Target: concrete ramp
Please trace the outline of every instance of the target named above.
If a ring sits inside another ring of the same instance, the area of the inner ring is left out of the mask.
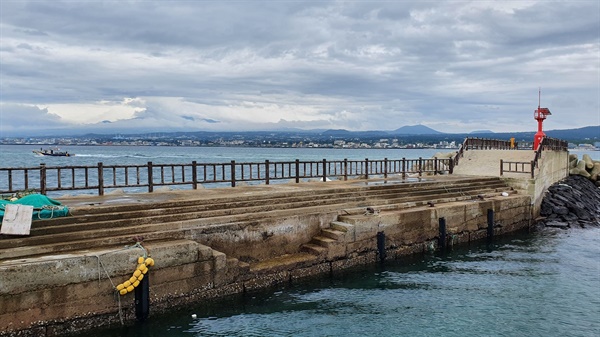
[[[529,162],[533,160],[535,156],[534,150],[469,150],[464,152],[464,156],[459,159],[459,164],[454,169],[454,174],[461,175],[484,176],[500,176],[500,160],[515,162]],[[515,173],[505,172],[503,176],[506,177],[521,177],[527,179],[529,175],[521,173]]]

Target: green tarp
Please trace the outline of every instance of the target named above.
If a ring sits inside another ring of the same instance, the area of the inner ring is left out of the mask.
[[[29,205],[34,207],[32,219],[34,220],[39,219],[47,219],[66,216],[68,215],[68,209],[66,206],[62,206],[61,203],[46,196],[41,194],[30,194],[14,201],[0,200],[0,220],[2,220],[4,216],[5,204],[16,204]]]

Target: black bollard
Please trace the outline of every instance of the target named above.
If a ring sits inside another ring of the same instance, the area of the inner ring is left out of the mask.
[[[487,231],[487,235],[488,239],[492,239],[494,234],[494,212],[492,209],[488,209],[487,212],[487,225],[488,223]]]
[[[149,276],[150,272],[147,272],[144,276],[140,283],[138,287],[135,288],[135,306],[136,320],[140,322],[144,321],[148,318],[149,314]]]
[[[446,248],[446,241],[447,243],[446,234],[446,221],[444,217],[440,217],[442,218],[439,218],[439,234],[438,245],[441,250],[445,250]]]
[[[385,235],[383,231],[377,233],[377,245],[379,256],[380,262],[382,262],[384,261],[386,257],[385,246]]]

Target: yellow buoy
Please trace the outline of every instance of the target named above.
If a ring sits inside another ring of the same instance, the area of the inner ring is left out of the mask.
[[[151,258],[146,258],[145,263],[146,265],[151,267],[152,266],[154,265],[154,260]]]
[[[144,274],[142,274],[138,276],[138,280],[140,281],[144,278]]]
[[[144,270],[142,269],[147,268],[145,264],[139,264],[137,268],[135,269],[140,270]]]
[[[131,285],[127,287],[127,291],[130,292],[132,292],[134,289],[135,288]]]
[[[140,271],[144,274],[146,274],[148,272],[148,268],[145,268]]]
[[[124,295],[128,293],[128,290],[126,289],[120,289],[119,293],[121,294],[119,295]]]
[[[133,284],[133,287],[137,287],[140,283],[140,282],[136,280]]]
[[[125,281],[123,284],[124,288],[126,288],[131,285],[131,282],[129,281]]]
[[[136,269],[136,270],[133,274],[134,277],[139,277],[140,274],[141,276],[141,271]]]
[[[140,264],[144,263],[144,257],[139,257],[137,261],[139,265]]]
[[[125,288],[123,284],[118,284],[120,285],[117,285],[116,289],[120,291],[121,290]]]
[[[129,281],[132,285],[137,279],[137,277],[133,276],[129,279]]]

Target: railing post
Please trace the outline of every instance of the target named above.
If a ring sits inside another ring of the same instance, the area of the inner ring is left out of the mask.
[[[265,184],[268,185],[269,185],[270,181],[270,169],[269,160],[265,160]]]
[[[423,169],[422,164],[423,166],[422,161],[422,157],[419,157],[419,169],[418,174],[419,172],[419,177],[423,176],[422,175],[422,171]]]
[[[500,176],[503,176],[503,159],[500,159]]]
[[[196,166],[197,168],[197,163],[196,161],[192,161],[192,185],[194,190],[197,189],[198,184],[197,177],[197,171]]]
[[[535,167],[534,161],[531,161],[531,178],[534,179],[534,175]]]
[[[300,166],[299,159],[296,159],[295,162],[295,179],[296,183],[299,183],[300,181]]]
[[[384,178],[387,178],[388,176],[388,158],[386,158],[388,157],[384,158]]]
[[[451,157],[449,160],[449,174],[453,174],[454,165],[454,161]]]
[[[402,159],[402,178],[403,180],[406,179],[406,159],[404,156]]]
[[[104,185],[103,168],[103,164],[102,162],[98,162],[98,194],[99,196],[103,196],[104,194]]]
[[[436,157],[434,157],[434,175],[437,175],[438,171],[438,158]]]
[[[44,195],[46,194],[46,165],[45,163],[41,163],[40,166],[40,193]]]
[[[323,170],[322,175],[322,181],[325,182],[327,181],[327,174],[326,170],[327,168],[327,164],[326,159],[323,159],[322,162],[323,165],[322,170]]]
[[[236,185],[236,175],[235,164],[235,160],[231,160],[231,187],[235,187]]]
[[[148,167],[148,192],[153,192],[153,167],[152,162],[149,162],[147,163]]]
[[[344,167],[344,181],[347,181],[348,177],[348,162],[347,158],[345,158],[343,163]]]
[[[368,158],[365,158],[365,179],[369,179],[369,162]]]

